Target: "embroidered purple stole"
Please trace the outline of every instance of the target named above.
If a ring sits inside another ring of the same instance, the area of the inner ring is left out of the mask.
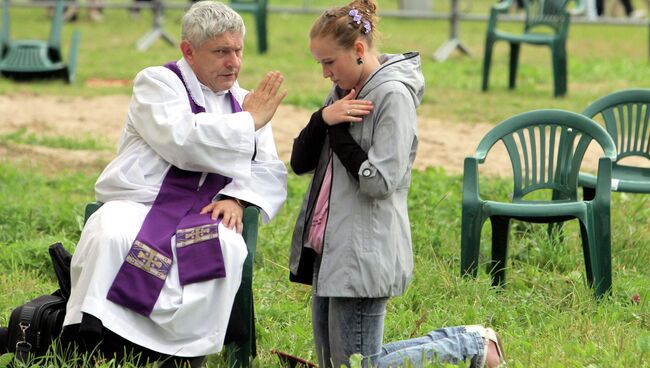
[[[178,264],[179,280],[182,285],[225,277],[225,267],[218,235],[218,224],[222,219],[212,220],[209,214],[199,215],[201,208],[210,203],[214,197],[231,179],[218,174],[208,173],[203,183],[199,183],[203,173],[187,171],[171,166],[163,181],[161,188],[148,214],[108,292],[107,299],[145,316],[150,315],[163,287],[173,261],[171,238],[176,234],[176,260]],[[164,66],[171,70],[182,80],[187,92],[192,113],[206,112],[204,108],[195,103],[175,62],[170,62]],[[243,111],[238,103],[229,91],[232,113]]]

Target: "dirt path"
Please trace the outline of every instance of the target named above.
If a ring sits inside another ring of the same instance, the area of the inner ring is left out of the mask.
[[[129,102],[129,96],[79,97],[64,97],[21,95],[0,96],[0,135],[26,128],[27,132],[43,136],[66,136],[83,138],[94,137],[106,142],[110,147],[115,147],[121,131]],[[420,141],[415,166],[418,170],[430,167],[440,167],[450,174],[462,173],[463,159],[472,153],[480,140],[491,127],[491,124],[475,124],[451,123],[420,116],[419,121],[419,135]],[[114,148],[101,151],[75,151],[34,146],[0,143],[0,158],[7,158],[14,161],[32,162],[53,171],[68,169],[100,169],[114,156]],[[279,109],[273,121],[274,135],[279,155],[283,161],[288,162],[293,139],[308,120],[311,112],[283,104]],[[480,171],[500,175],[507,175],[510,170],[508,161],[502,154],[500,158],[487,164],[485,169]]]

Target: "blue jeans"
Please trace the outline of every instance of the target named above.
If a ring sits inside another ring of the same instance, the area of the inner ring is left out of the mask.
[[[317,287],[317,277],[320,264],[320,257],[317,257],[314,269],[314,274],[312,300],[312,322],[314,341],[320,368],[339,368],[343,365],[349,368],[349,357],[354,354],[360,354],[364,357],[362,361],[362,367],[374,367],[376,363],[374,360],[381,352],[385,316],[388,297],[382,298],[356,298],[334,297],[320,297],[316,295]]]
[[[315,346],[320,367],[324,368],[345,366],[349,368],[349,360],[350,356],[357,353],[363,356],[362,367],[375,367],[374,358],[380,354],[382,342],[385,312],[388,298],[358,298],[320,297],[312,295],[312,322]]]
[[[417,368],[430,364],[458,364],[462,361],[470,361],[472,367],[483,365],[484,340],[478,332],[467,332],[464,326],[442,328],[431,332],[425,336],[402,341],[392,342],[383,346],[380,354],[375,360],[378,368],[402,368],[409,362],[409,367]]]

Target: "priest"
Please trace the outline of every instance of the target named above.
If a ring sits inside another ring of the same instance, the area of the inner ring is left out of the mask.
[[[99,176],[95,188],[97,200],[104,203],[87,221],[73,256],[71,268],[72,292],[67,307],[62,339],[76,342],[81,349],[100,351],[109,358],[140,357],[140,362],[162,361],[166,367],[183,363],[199,367],[206,356],[221,350],[233,300],[240,284],[246,246],[241,236],[244,206],[258,206],[264,223],[272,219],[286,199],[286,168],[277,156],[270,121],[287,92],[280,90],[283,78],[279,72],[269,72],[252,92],[241,88],[237,81],[242,61],[245,29],[241,16],[223,3],[203,0],[193,5],[182,18],[181,60],[143,69],[134,80],[133,93],[116,157]]]

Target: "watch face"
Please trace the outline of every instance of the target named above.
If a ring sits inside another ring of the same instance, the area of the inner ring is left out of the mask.
[[[362,171],[362,175],[365,177],[369,177],[371,174],[371,170],[368,168],[367,168]]]

